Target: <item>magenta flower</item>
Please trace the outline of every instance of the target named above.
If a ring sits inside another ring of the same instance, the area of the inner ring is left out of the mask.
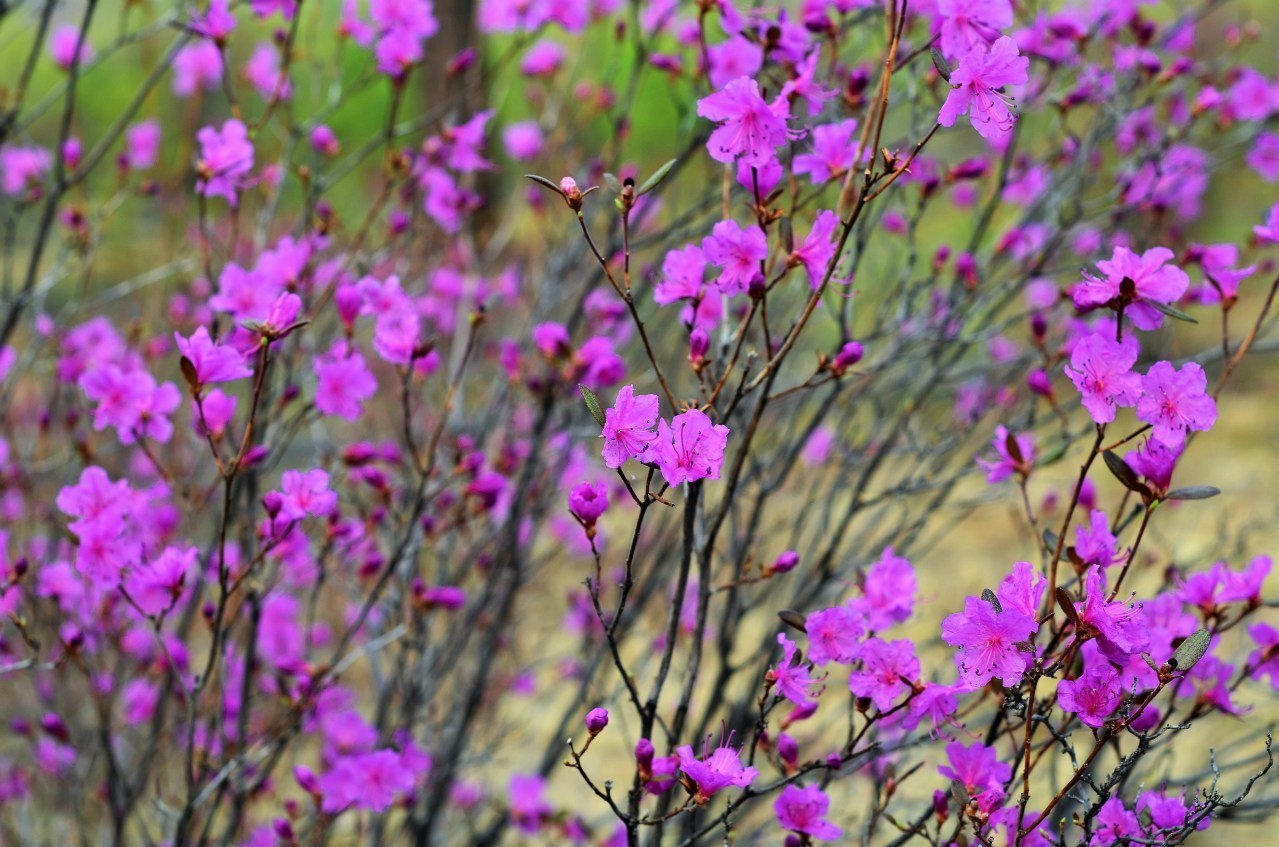
[[[744,229],[731,219],[717,223],[713,228],[712,235],[704,238],[702,250],[707,261],[723,270],[715,281],[723,293],[731,295],[747,291],[752,285],[763,280],[762,265],[768,254],[767,241],[764,234],[758,227],[752,226]]]
[[[568,500],[570,511],[582,521],[588,525],[593,525],[609,506],[606,486],[600,483],[580,482],[571,489]]]
[[[866,633],[865,623],[861,616],[847,606],[840,605],[809,614],[806,619],[805,627],[809,642],[808,659],[819,666],[830,662],[849,663],[855,659],[862,639]]]
[[[832,236],[840,223],[838,215],[834,211],[825,210],[819,212],[808,235],[803,242],[792,254],[790,258],[792,263],[802,264],[807,273],[811,290],[818,290],[825,276],[827,268],[835,252],[836,246],[832,240]]]
[[[1109,663],[1089,667],[1081,677],[1071,680],[1064,680],[1059,683],[1057,689],[1058,704],[1065,712],[1077,714],[1081,722],[1093,728],[1100,728],[1114,711],[1122,699],[1123,687],[1118,674]]]
[[[1093,509],[1088,524],[1079,523],[1076,530],[1076,543],[1073,549],[1075,554],[1084,565],[1106,568],[1124,559],[1125,555],[1117,550],[1117,540],[1109,528],[1109,520],[1103,511]]]
[[[1013,11],[1009,0],[937,0],[937,12],[940,19],[940,45],[942,53],[950,58],[955,59],[965,56],[976,47],[987,45],[999,38],[1001,31],[1013,25]]]
[[[608,725],[609,719],[609,715],[606,709],[597,707],[590,710],[585,717],[585,724],[589,733],[593,736],[599,733]]]
[[[816,698],[820,693],[820,689],[814,689],[818,684],[812,677],[808,666],[796,660],[797,645],[783,633],[779,633],[776,640],[783,648],[783,660],[766,671],[766,680],[774,684],[777,693],[799,706],[808,706],[811,702],[810,698]]]
[[[849,690],[859,697],[869,698],[879,710],[886,711],[901,697],[911,691],[914,683],[919,678],[920,664],[915,655],[913,642],[903,639],[888,642],[873,637],[860,646],[858,653],[861,665],[850,674]]]
[[[1114,796],[1104,803],[1096,817],[1093,833],[1088,847],[1109,847],[1116,844],[1128,844],[1130,838],[1140,838],[1144,835],[1135,814],[1126,808],[1121,798]]]
[[[605,410],[605,421],[601,435],[605,442],[601,452],[606,465],[611,468],[620,468],[627,459],[643,457],[658,436],[653,430],[658,418],[658,397],[654,394],[635,396],[633,384],[622,387],[618,392],[613,406]]]
[[[1107,598],[1104,575],[1101,568],[1095,566],[1089,569],[1085,578],[1085,598],[1083,602],[1074,604],[1082,635],[1095,637],[1103,655],[1118,665],[1124,665],[1131,656],[1145,651],[1149,645],[1149,635],[1140,612],[1140,607],[1130,607],[1119,601],[1110,602]]]
[[[654,288],[654,299],[660,306],[681,300],[694,300],[701,293],[707,260],[702,250],[697,245],[690,245],[685,248],[668,252],[663,260],[661,278]]]
[[[1108,423],[1114,420],[1118,407],[1135,405],[1139,401],[1142,378],[1131,370],[1139,355],[1138,343],[1131,335],[1119,343],[1098,333],[1094,333],[1080,340],[1071,353],[1071,363],[1064,371],[1081,393],[1083,405],[1096,423]]]
[[[348,420],[357,420],[363,412],[362,402],[376,394],[377,382],[360,352],[352,347],[344,340],[338,339],[328,353],[315,356],[313,367],[316,377],[315,401],[316,407],[322,414],[338,417]]]
[[[212,341],[205,326],[200,326],[188,339],[175,332],[174,337],[176,345],[181,354],[193,365],[198,385],[232,381],[252,376],[252,371],[245,363],[243,354],[234,348]]]
[[[0,191],[7,195],[16,196],[37,185],[43,177],[51,168],[53,159],[49,151],[40,147],[21,147],[5,146],[0,148]]]
[[[998,425],[991,443],[996,453],[995,459],[987,459],[979,456],[975,459],[979,467],[986,471],[986,481],[990,484],[996,484],[1005,480],[1017,473],[1028,474],[1034,462],[1037,439],[1033,433],[1024,433],[1012,437],[1019,455],[1015,456],[1011,453],[1009,443],[1010,433],[1006,427]]]
[[[125,151],[124,158],[130,168],[142,170],[152,167],[156,163],[161,136],[161,129],[158,121],[148,120],[129,127],[125,134]]]
[[[180,395],[174,385],[168,382],[158,384],[146,370],[125,371],[116,365],[108,364],[90,371],[81,377],[80,384],[87,397],[96,403],[94,411],[94,428],[99,431],[109,426],[116,428],[121,444],[133,444],[139,436],[150,438],[160,443],[166,443],[174,431],[168,417],[180,404]]]
[[[781,828],[821,841],[837,840],[843,833],[842,829],[826,820],[830,802],[829,797],[816,785],[803,787],[792,784],[786,786],[774,801],[774,809]]]
[[[86,39],[82,41],[80,27],[68,24],[57,27],[50,36],[48,46],[53,61],[63,70],[69,70],[74,63],[82,65],[90,60],[94,54],[91,46]]]
[[[1216,403],[1212,396],[1206,393],[1206,374],[1198,364],[1189,361],[1179,371],[1166,361],[1155,362],[1141,380],[1142,395],[1137,403],[1136,417],[1152,425],[1152,438],[1173,449],[1179,449],[1185,443],[1186,431],[1207,431],[1215,424],[1217,417]]]
[[[222,196],[232,207],[238,203],[238,192],[249,185],[249,175],[254,163],[254,148],[244,124],[237,119],[229,119],[223,125],[221,131],[210,126],[202,128],[196,135],[201,148],[196,168],[197,174],[197,192],[206,197]]]
[[[857,146],[853,138],[857,125],[856,119],[848,119],[837,123],[820,125],[813,129],[811,135],[812,152],[799,154],[794,157],[793,170],[795,176],[808,175],[814,185],[820,185],[843,176],[854,164]]]
[[[707,149],[714,160],[723,163],[731,163],[741,157],[749,166],[759,167],[774,157],[775,148],[785,143],[789,138],[785,113],[778,113],[787,106],[783,100],[772,106],[763,100],[757,82],[747,77],[740,77],[730,82],[720,90],[698,101],[698,115],[720,124],[708,138]]]
[[[968,114],[973,127],[984,138],[991,141],[998,140],[1010,134],[1016,119],[1001,89],[1005,86],[1023,84],[1028,80],[1029,59],[1019,55],[1016,44],[1010,37],[999,37],[988,49],[985,45],[976,45],[960,59],[949,80],[952,88],[938,115],[938,124],[951,127],[961,115]]]
[[[1275,244],[1279,244],[1279,204],[1272,205],[1267,213],[1266,222],[1262,225],[1254,226],[1253,230],[1258,239]]]
[[[941,776],[962,783],[971,798],[977,801],[979,808],[987,812],[997,809],[1005,798],[1004,785],[1012,775],[1011,766],[1006,762],[1001,761],[997,751],[978,742],[967,746],[952,741],[946,748],[948,764],[939,766],[938,771]]]
[[[889,547],[883,550],[879,559],[869,567],[861,578],[862,596],[850,599],[847,604],[865,623],[867,629],[881,631],[910,618],[917,591],[917,582],[914,569],[908,560],[895,554],[893,548]]]
[[[217,88],[222,78],[223,70],[223,59],[217,45],[209,41],[199,41],[182,47],[175,55],[173,61],[174,76],[172,86],[174,93],[181,98],[188,98],[198,90],[210,91]]]
[[[710,752],[708,741],[703,749],[702,758],[698,760],[689,744],[676,749],[680,769],[696,787],[695,802],[702,806],[719,791],[730,786],[743,787],[749,786],[759,772],[755,768],[742,766],[738,750],[725,746],[721,746]]]
[[[724,87],[734,80],[743,77],[753,77],[762,67],[764,56],[764,48],[741,35],[737,35],[709,49],[709,60],[708,77],[712,86],[718,89]]]
[[[730,428],[721,424],[713,424],[708,416],[698,409],[693,408],[674,417],[669,425],[663,419],[657,423],[657,435],[649,449],[649,459],[656,462],[666,482],[673,486],[702,479],[719,479]]]
[[[1158,247],[1146,251],[1139,256],[1125,247],[1115,247],[1112,259],[1098,262],[1097,267],[1105,275],[1101,279],[1084,273],[1084,282],[1074,288],[1072,294],[1076,306],[1082,309],[1104,306],[1118,310],[1129,316],[1136,327],[1143,330],[1153,330],[1162,325],[1163,314],[1148,303],[1172,304],[1182,297],[1189,284],[1189,276],[1178,267],[1169,263],[1174,256],[1168,248]]]
[[[510,820],[520,832],[529,835],[536,834],[555,810],[546,799],[546,780],[534,774],[514,774],[510,781],[510,787],[507,796],[510,808]]]
[[[327,516],[335,510],[337,505],[337,494],[329,488],[329,476],[323,469],[313,469],[308,471],[289,470],[284,472],[281,480],[279,517],[286,521],[303,520],[309,516]]]
[[[404,767],[400,756],[392,750],[384,749],[371,752],[338,757],[328,771],[319,778],[319,788],[322,798],[321,809],[330,814],[350,808],[380,813],[388,810],[397,797],[411,791],[414,786],[414,773]]]
[[[195,572],[197,565],[198,549],[194,547],[183,549],[167,546],[156,560],[132,568],[125,581],[125,588],[131,598],[145,614],[156,615],[166,612],[174,606],[181,595],[187,574]]]
[[[1147,484],[1155,493],[1161,495],[1167,492],[1171,484],[1171,478],[1182,450],[1180,447],[1174,448],[1152,438],[1146,440],[1141,448],[1125,455],[1125,461]]]
[[[1248,657],[1247,664],[1251,669],[1251,676],[1259,681],[1264,677],[1268,677],[1272,688],[1279,691],[1279,630],[1264,621],[1249,625],[1247,632],[1257,647]]]
[[[1047,579],[1028,562],[1022,561],[1015,563],[1013,570],[1002,579],[995,593],[1002,607],[1007,610],[1013,610],[1033,619],[1037,614],[1047,587]]]
[[[942,639],[957,648],[956,660],[961,687],[971,690],[983,687],[994,679],[998,679],[1006,686],[1014,686],[1028,667],[1032,653],[1023,651],[1020,646],[1033,636],[1038,628],[1034,618],[1015,608],[997,608],[986,600],[969,596],[966,600],[964,611],[947,616],[942,625]]]

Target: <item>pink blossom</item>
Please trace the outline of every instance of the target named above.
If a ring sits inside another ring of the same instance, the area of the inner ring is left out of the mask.
[[[795,155],[792,172],[797,176],[807,174],[814,185],[820,185],[843,176],[853,166],[857,146],[853,138],[857,125],[856,119],[847,119],[836,123],[821,125],[814,128],[811,135],[812,152]]]
[[[792,254],[791,261],[803,265],[807,273],[811,290],[816,290],[820,287],[836,249],[832,236],[840,223],[838,215],[834,211],[824,210],[817,214],[810,232],[803,242]]]
[[[838,839],[844,833],[841,829],[825,819],[828,812],[830,801],[826,794],[816,785],[804,787],[789,783],[774,800],[774,809],[781,828],[821,841],[830,841]]]
[[[943,126],[953,126],[958,117],[967,113],[973,126],[982,137],[990,141],[996,141],[1010,134],[1016,118],[1001,90],[1007,85],[1022,85],[1028,80],[1029,59],[1019,55],[1016,44],[1010,37],[999,37],[989,48],[983,45],[976,45],[960,59],[949,80],[952,87],[938,117],[938,123]]]
[[[702,804],[721,790],[730,786],[743,787],[749,786],[758,774],[756,768],[743,766],[737,750],[727,746],[720,746],[712,752],[706,744],[700,759],[696,757],[691,746],[685,745],[676,749],[680,769],[696,787],[695,802]]]
[[[1017,473],[1029,474],[1035,458],[1036,438],[1034,433],[1027,433],[1012,435],[1005,426],[996,426],[995,435],[991,442],[996,454],[995,459],[988,459],[978,456],[975,461],[986,473],[986,481],[990,484],[996,484],[1005,480]],[[1018,455],[1013,455],[1012,450],[1014,446]]]
[[[768,254],[767,240],[764,234],[758,227],[752,226],[744,229],[733,220],[724,220],[713,226],[712,235],[704,239],[702,246],[703,254],[708,262],[722,269],[715,282],[723,293],[730,295],[745,292],[753,285],[763,280],[761,267]]]
[[[181,48],[175,55],[173,61],[174,76],[172,85],[174,93],[182,98],[189,97],[200,89],[207,91],[215,90],[220,84],[223,72],[223,61],[221,53],[214,43],[207,41],[197,41]]]
[[[606,466],[619,469],[628,458],[644,458],[658,436],[653,430],[658,418],[658,397],[653,394],[635,396],[632,385],[626,385],[618,391],[613,406],[605,410],[605,421],[601,436],[605,441],[602,451]]]
[[[282,474],[280,519],[288,521],[302,520],[309,516],[326,516],[333,512],[337,505],[337,494],[329,488],[329,478],[327,473],[321,469],[314,469],[304,472],[293,470],[286,471]]]
[[[1105,577],[1100,567],[1093,566],[1086,574],[1084,591],[1084,601],[1075,605],[1080,628],[1084,634],[1094,636],[1103,655],[1117,664],[1123,664],[1132,656],[1146,650],[1149,645],[1149,636],[1140,614],[1140,607],[1129,607],[1123,602],[1107,600],[1105,585]]]
[[[1077,714],[1081,722],[1090,727],[1100,728],[1122,700],[1123,690],[1117,672],[1108,664],[1088,668],[1082,677],[1061,681],[1057,688],[1058,705],[1066,712]]]
[[[990,812],[1001,806],[1005,797],[1004,785],[1012,775],[1012,768],[1007,762],[1001,761],[997,751],[978,742],[966,746],[957,742],[952,742],[946,746],[948,764],[939,766],[938,771],[941,776],[961,783],[983,811]]]
[[[175,332],[174,337],[178,349],[182,356],[192,364],[198,384],[203,385],[238,380],[252,375],[251,369],[245,364],[244,355],[232,347],[214,342],[210,337],[207,329],[201,325],[188,339]]]
[[[700,409],[693,408],[672,418],[669,426],[664,419],[657,422],[657,436],[649,448],[648,456],[656,462],[666,482],[673,486],[706,478],[714,480],[719,478],[729,431],[727,426],[713,423]]]
[[[1013,24],[1013,10],[1008,0],[937,0],[937,12],[940,19],[940,44],[942,53],[951,59],[958,59],[965,56],[976,47],[988,45],[999,37],[1001,32]]]
[[[713,160],[730,164],[740,157],[752,166],[761,166],[774,157],[776,148],[789,139],[785,116],[763,100],[757,82],[747,77],[740,77],[726,84],[722,89],[698,101],[698,115],[719,124],[707,141],[707,148]]]
[[[202,128],[196,135],[201,148],[197,169],[197,191],[207,197],[221,196],[234,206],[238,203],[238,192],[249,186],[249,176],[254,160],[254,149],[244,124],[235,118],[225,121],[220,131],[210,126]]]
[[[1081,393],[1083,405],[1096,423],[1108,423],[1114,420],[1118,407],[1135,405],[1140,397],[1142,377],[1131,370],[1139,355],[1139,346],[1131,335],[1119,343],[1096,332],[1085,337],[1076,344],[1071,354],[1071,361],[1064,371]]]
[[[851,672],[849,683],[850,692],[859,697],[869,698],[880,711],[886,711],[901,697],[910,692],[920,673],[920,664],[915,655],[913,642],[903,639],[889,642],[876,638],[870,638],[857,650],[861,664]]]
[[[832,662],[850,663],[856,658],[861,641],[866,632],[866,625],[861,616],[847,606],[841,605],[810,613],[806,618],[805,627],[809,645],[808,659],[819,666]]]
[[[1172,304],[1186,292],[1190,278],[1179,268],[1169,263],[1174,256],[1168,248],[1158,247],[1146,251],[1139,256],[1124,246],[1115,247],[1113,258],[1096,263],[1104,275],[1100,278],[1084,273],[1084,281],[1072,291],[1075,304],[1082,309],[1103,306],[1118,310],[1129,317],[1137,328],[1144,330],[1155,330],[1162,324],[1163,314],[1149,303]]]
[[[86,37],[82,40],[80,28],[74,25],[67,24],[56,27],[49,38],[49,48],[50,54],[56,64],[63,70],[69,70],[73,64],[84,65],[93,57],[93,50]]]
[[[52,166],[52,158],[48,150],[40,147],[24,147],[2,146],[0,150],[0,191],[11,196],[19,195],[31,187],[36,186]]]
[[[776,640],[783,648],[783,659],[766,672],[766,680],[773,684],[778,694],[796,704],[802,706],[807,705],[821,693],[817,682],[813,679],[807,666],[796,660],[797,645],[783,633],[779,633]]]
[[[1152,438],[1175,450],[1184,444],[1187,431],[1207,431],[1215,424],[1217,417],[1216,402],[1206,391],[1206,375],[1201,366],[1189,361],[1179,371],[1166,361],[1155,362],[1141,380],[1142,395],[1137,403],[1137,418],[1152,425]]]
[[[357,420],[363,412],[363,402],[376,394],[377,382],[360,352],[343,340],[337,340],[327,354],[316,356],[313,365],[316,378],[315,401],[316,407],[321,413],[349,420]]]
[[[753,77],[762,67],[764,56],[763,48],[751,40],[741,35],[736,35],[708,49],[709,63],[708,77],[712,86],[717,89],[723,88],[735,79]]]
[[[661,277],[654,289],[654,299],[660,306],[681,300],[694,300],[701,292],[707,262],[702,250],[697,245],[688,245],[682,249],[669,251],[663,259]]]
[[[942,623],[942,638],[957,649],[956,660],[960,681],[969,690],[983,687],[997,678],[1007,686],[1015,685],[1029,665],[1029,654],[1018,646],[1032,637],[1038,628],[1034,618],[1017,609],[997,608],[985,599],[970,596],[966,599],[964,611],[950,615]]]
[[[328,771],[319,778],[319,789],[323,798],[321,806],[326,813],[336,813],[348,808],[384,813],[397,798],[412,790],[414,785],[414,773],[403,766],[401,759],[393,750],[383,749],[371,752],[338,757]]]

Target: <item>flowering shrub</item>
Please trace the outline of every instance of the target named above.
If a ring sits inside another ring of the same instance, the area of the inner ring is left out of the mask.
[[[1249,538],[1193,555],[1151,548],[1151,531],[1182,538],[1232,497],[1179,466],[1190,450],[1231,448],[1217,433],[1231,379],[1251,352],[1271,349],[1279,205],[1256,186],[1279,177],[1279,81],[1242,61],[1257,32],[1220,1],[817,0],[739,9],[728,0],[468,2],[268,0],[123,5],[0,2],[0,68],[0,305],[0,688],[7,727],[0,745],[0,829],[7,844],[287,845],[356,843],[803,844],[1062,845],[1177,844],[1223,818],[1266,819],[1271,758],[1265,703],[1279,685],[1279,645],[1266,555],[1228,563]],[[985,484],[1019,509],[1007,555],[963,579],[922,565],[927,556],[968,563],[953,531]],[[1243,719],[1241,741],[1212,753],[1217,733]],[[1218,184],[1256,227],[1221,214]]]

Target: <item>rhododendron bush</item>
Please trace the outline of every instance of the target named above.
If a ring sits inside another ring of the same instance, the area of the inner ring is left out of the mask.
[[[1270,550],[1223,521],[1246,496],[1191,457],[1232,455],[1231,393],[1270,365],[1279,261],[1279,75],[1266,5],[1212,0],[814,0],[759,5],[720,0],[483,0],[434,5],[429,0],[28,0],[0,5],[0,843],[145,845],[586,844],[1166,845],[1269,816],[1279,632]],[[1260,460],[1272,477],[1277,461],[1272,395]],[[975,556],[962,534],[1000,537],[999,554]]]

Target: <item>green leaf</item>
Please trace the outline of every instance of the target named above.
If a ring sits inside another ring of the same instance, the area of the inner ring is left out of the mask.
[[[1138,478],[1136,474],[1126,462],[1112,451],[1104,451],[1103,456],[1104,462],[1113,475],[1127,488],[1144,496],[1149,496],[1149,490]]]
[[[525,177],[541,185],[558,194],[563,194],[561,188],[556,183],[549,179],[536,174],[525,174]]]
[[[606,172],[603,176],[605,183],[611,192],[616,195],[621,193],[622,187],[621,183],[614,174]]]
[[[1178,647],[1171,663],[1175,669],[1186,672],[1192,669],[1204,656],[1208,651],[1211,641],[1211,634],[1206,628],[1200,628],[1188,637]]]
[[[952,69],[950,65],[937,48],[930,48],[930,53],[934,66],[942,78],[949,83],[952,71]]]
[[[1198,324],[1197,320],[1186,313],[1169,305],[1149,300],[1142,300],[1141,302],[1146,303],[1162,313],[1177,320],[1194,324]]]
[[[671,159],[656,170],[639,188],[636,192],[636,196],[642,196],[651,191],[661,184],[677,162],[677,159]]]
[[[597,398],[591,390],[583,384],[579,384],[579,388],[585,403],[592,416],[602,429],[605,424],[605,417],[602,411]]]
[[[1173,500],[1199,500],[1212,498],[1220,494],[1221,490],[1213,486],[1202,485],[1184,487],[1172,490],[1167,493],[1166,499]]]

